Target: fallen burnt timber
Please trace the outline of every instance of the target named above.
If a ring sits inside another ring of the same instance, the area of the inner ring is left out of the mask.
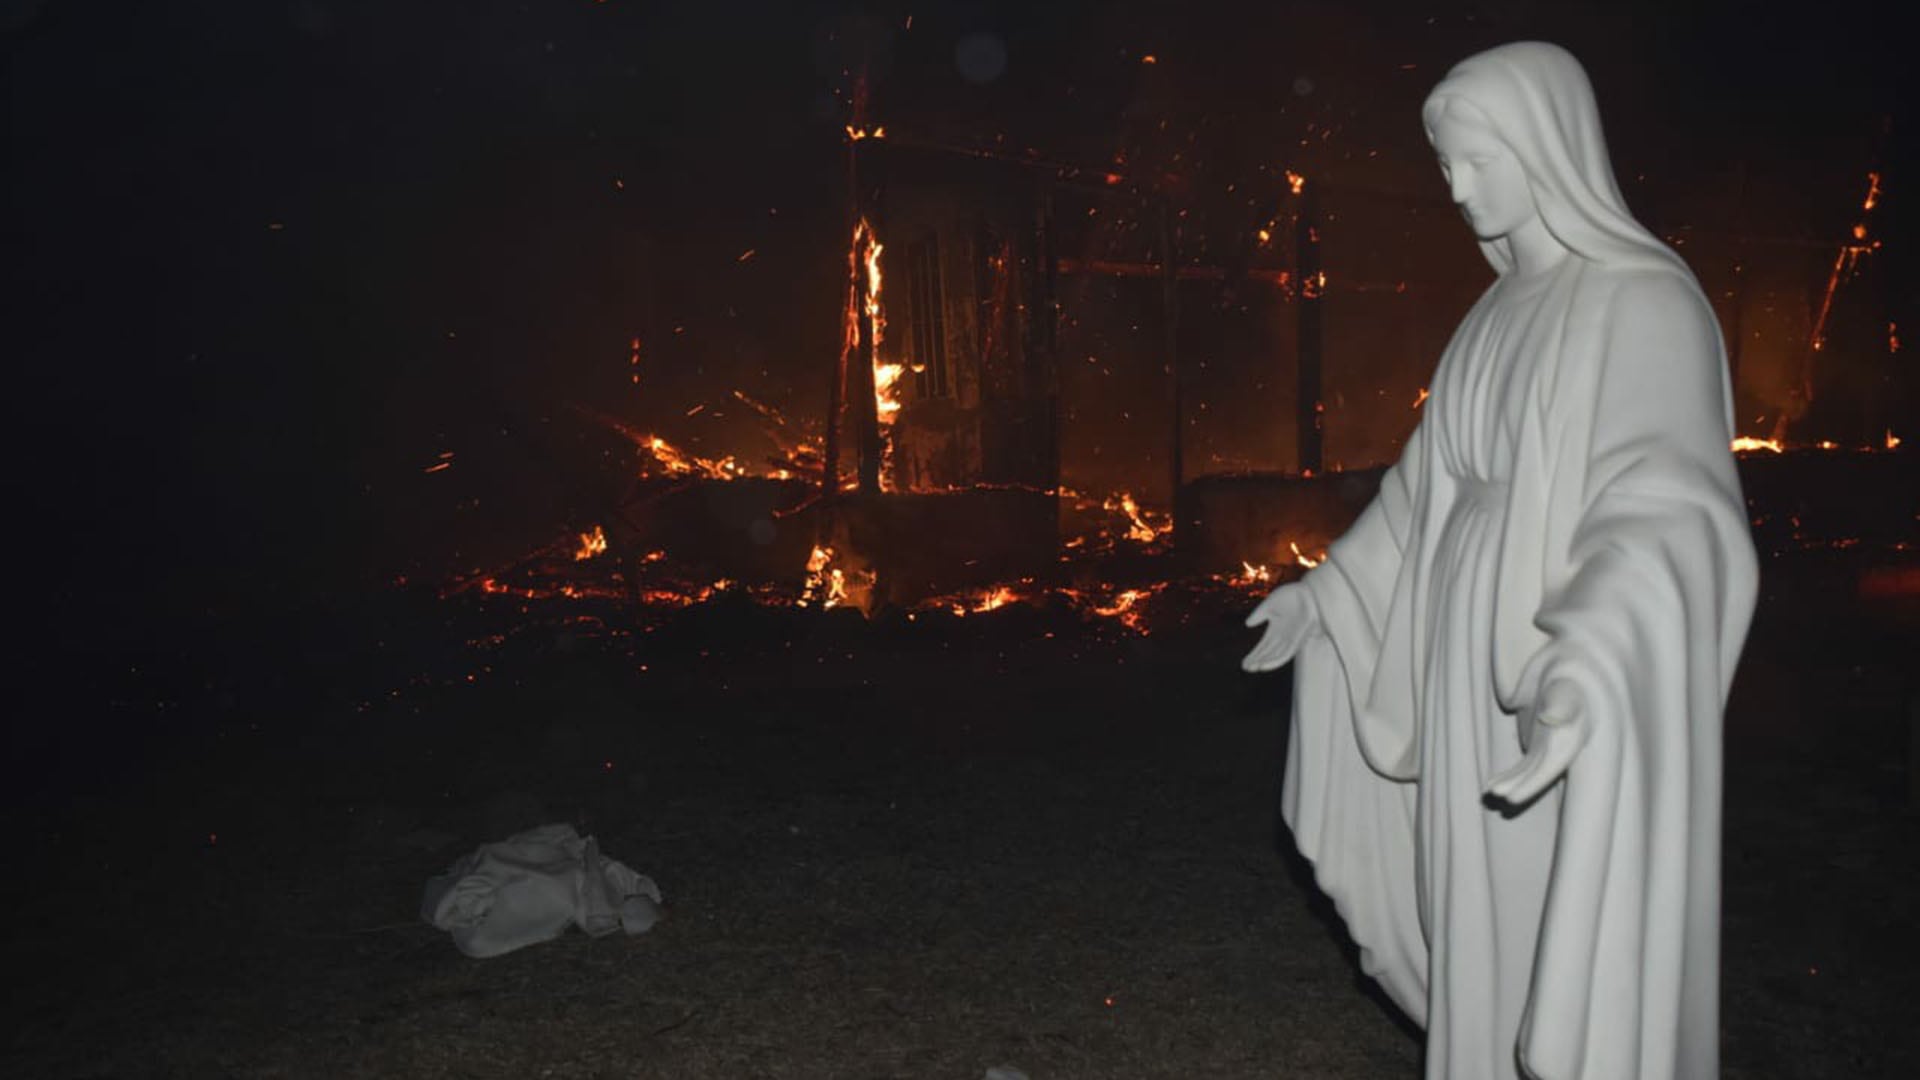
[[[1381,468],[1315,475],[1243,474],[1200,477],[1182,486],[1173,521],[1124,501],[1094,499],[1063,489],[981,487],[940,492],[857,494],[822,499],[809,479],[661,477],[638,484],[592,533],[571,533],[509,566],[456,583],[447,592],[505,593],[526,599],[579,597],[684,607],[736,588],[768,602],[907,609],[965,592],[973,610],[1036,598],[1050,590],[1077,590],[1107,608],[1123,593],[1157,590],[1177,580],[1235,578],[1252,592],[1318,560],[1378,489]],[[1821,562],[1818,589],[1877,605],[1911,606],[1920,602],[1920,471],[1912,453],[1809,449],[1740,455],[1739,469],[1762,556]]]

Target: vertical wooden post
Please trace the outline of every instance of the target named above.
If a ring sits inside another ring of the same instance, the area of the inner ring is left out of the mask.
[[[1167,374],[1169,379],[1172,428],[1169,452],[1170,506],[1177,504],[1184,477],[1183,445],[1184,439],[1184,414],[1182,366],[1179,351],[1178,269],[1175,248],[1174,214],[1171,197],[1164,197],[1160,204],[1159,241],[1163,286],[1163,310]]]
[[[1323,467],[1323,429],[1322,374],[1323,322],[1322,297],[1324,287],[1319,246],[1319,199],[1315,182],[1304,185],[1296,228],[1297,334],[1297,373],[1298,377],[1297,430],[1298,467],[1303,475],[1320,472]]]
[[[1029,418],[1029,426],[1041,425],[1036,437],[1028,441],[1039,445],[1028,452],[1037,455],[1040,486],[1056,489],[1060,482],[1059,404],[1057,339],[1060,310],[1058,299],[1058,258],[1054,219],[1054,192],[1051,180],[1041,180],[1036,197],[1035,216],[1036,245],[1034,327],[1023,388],[1026,400],[1040,403],[1023,407],[1038,414]]]
[[[845,411],[850,351],[857,351],[857,344],[846,340],[847,328],[843,326],[841,340],[835,353],[823,444],[823,497],[831,499],[839,494],[840,448],[843,415]],[[851,312],[857,326],[864,318],[864,303],[861,296],[864,279],[864,269],[857,243],[862,213],[860,167],[860,140],[850,134],[847,143],[847,179],[848,215],[844,232],[849,244]],[[867,74],[864,68],[854,84],[851,129],[863,132],[866,124]]]
[[[831,498],[838,493],[839,462],[840,418],[844,408],[848,353],[843,326],[842,339],[834,353],[823,443],[822,497]],[[848,281],[848,289],[854,288],[853,281]]]
[[[858,459],[858,490],[864,495],[878,494],[880,488],[882,448],[878,425],[875,370],[875,325],[869,311],[870,294],[867,261],[876,241],[870,228],[862,244],[856,247],[856,284],[855,293],[857,338],[850,389]]]

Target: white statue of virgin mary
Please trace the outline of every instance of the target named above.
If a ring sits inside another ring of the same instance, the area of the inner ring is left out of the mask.
[[[1458,64],[1429,96],[1422,117],[1449,187],[1499,277],[1467,314],[1441,359],[1422,418],[1377,496],[1319,567],[1267,597],[1247,621],[1267,628],[1243,665],[1254,671],[1297,665],[1282,811],[1360,948],[1363,967],[1427,1032],[1428,1077],[1656,1080],[1717,1077],[1722,712],[1756,597],[1757,565],[1731,450],[1731,395],[1717,321],[1687,266],[1629,215],[1611,172],[1593,94],[1581,65],[1559,46],[1526,41],[1489,50]]]

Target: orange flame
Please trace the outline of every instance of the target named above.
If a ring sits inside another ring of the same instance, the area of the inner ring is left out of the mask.
[[[875,406],[882,447],[881,485],[883,490],[895,490],[892,429],[902,406],[895,387],[905,369],[901,363],[882,361],[881,354],[886,323],[883,302],[883,277],[881,259],[884,246],[874,234],[870,225],[863,219],[862,224],[867,230],[867,246],[864,260],[867,279],[866,313],[871,325],[873,353]]]
[[[1412,409],[1417,410],[1421,408],[1431,396],[1430,392],[1428,388],[1422,387],[1419,390],[1416,398],[1412,405]]]
[[[1291,194],[1298,195],[1302,193],[1306,177],[1291,170],[1287,170],[1285,174]]]
[[[884,248],[869,221],[863,217],[855,224],[848,255],[850,282],[846,307],[843,316],[843,357],[852,357],[858,350],[861,320],[866,319],[872,336],[875,405],[882,446],[881,484],[883,490],[895,490],[894,480],[892,427],[902,406],[896,388],[905,365],[881,360],[886,324],[883,300],[884,281],[881,259]],[[863,273],[866,296],[864,310],[859,304],[858,295]]]
[[[830,567],[834,552],[832,548],[814,545],[806,566],[807,576],[799,604],[804,607],[817,604],[825,610],[835,607],[846,601],[845,575],[840,569]]]
[[[1310,569],[1318,565],[1326,559],[1324,551],[1319,557],[1309,556],[1303,553],[1297,543],[1290,542],[1289,546],[1298,565]]]
[[[1125,514],[1129,523],[1126,538],[1142,544],[1152,544],[1172,531],[1173,525],[1170,514],[1164,521],[1156,523],[1148,519],[1149,512],[1142,509],[1130,493],[1121,491],[1117,497],[1108,497],[1103,504],[1103,508],[1110,511],[1118,510]]]
[[[1250,562],[1242,561],[1240,571],[1225,578],[1228,584],[1236,586],[1263,586],[1271,583],[1273,575],[1269,567],[1264,564],[1256,566]]]
[[[1885,433],[1884,445],[1886,450],[1895,450],[1901,445],[1903,440],[1889,429]]]
[[[579,545],[574,553],[574,561],[584,561],[604,553],[607,549],[607,540],[602,527],[596,524],[591,531],[579,534]]]
[[[832,547],[815,544],[807,563],[807,575],[798,605],[803,607],[818,606],[824,610],[842,606],[851,606],[867,612],[872,601],[872,593],[877,577],[871,570],[847,569],[834,565],[836,554]]]
[[[1780,441],[1749,436],[1739,436],[1732,439],[1731,448],[1734,452],[1752,452],[1764,450],[1776,453],[1783,453],[1784,447]]]
[[[875,385],[876,411],[883,431],[890,429],[897,416],[902,404],[897,394],[896,386],[905,369],[903,364],[895,362],[882,362],[875,365]]]

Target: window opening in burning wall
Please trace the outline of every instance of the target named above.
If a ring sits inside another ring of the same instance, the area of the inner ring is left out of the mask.
[[[923,398],[948,397],[952,394],[944,327],[944,301],[940,271],[938,238],[931,234],[909,244],[907,253],[909,294],[912,314],[911,363],[915,378],[916,396]]]

